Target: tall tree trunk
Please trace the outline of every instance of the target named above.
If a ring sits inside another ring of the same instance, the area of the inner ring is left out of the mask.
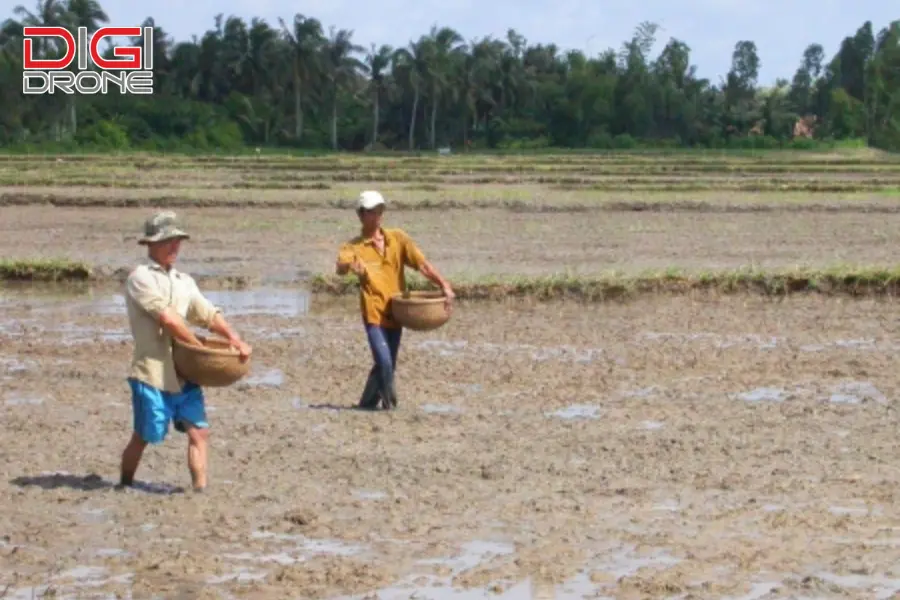
[[[71,136],[74,138],[77,132],[77,115],[76,102],[76,98],[74,95],[70,97],[70,114]]]
[[[430,127],[430,146],[433,151],[436,147],[436,122],[438,106],[438,97],[436,92],[435,97],[433,103],[431,112]]]
[[[376,88],[374,96],[374,106],[373,123],[372,142],[373,150],[376,143],[377,143],[379,126],[380,111],[379,104],[379,94],[377,88]]]
[[[463,147],[464,151],[468,149],[469,136],[468,117],[467,115],[463,117],[462,121],[463,143]]]
[[[419,97],[419,90],[417,84],[414,88],[414,100],[411,117],[409,131],[409,137],[408,142],[409,150],[412,151],[413,150],[414,138],[415,124],[417,111],[418,107]]]
[[[295,66],[293,79],[294,97],[295,127],[295,136],[296,140],[300,140],[302,138],[303,130],[303,117],[301,97],[301,84],[299,74]]]
[[[335,90],[332,101],[331,130],[331,135],[332,149],[337,152],[338,149],[337,122],[338,117],[337,102],[337,94]]]

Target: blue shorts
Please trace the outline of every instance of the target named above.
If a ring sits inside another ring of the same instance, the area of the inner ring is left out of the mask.
[[[188,425],[200,429],[205,429],[209,427],[206,417],[203,390],[195,384],[188,382],[180,393],[167,392],[148,385],[134,378],[127,378],[132,391],[133,423],[134,430],[146,443],[159,443],[164,440],[168,432],[170,420],[177,430],[183,433]]]

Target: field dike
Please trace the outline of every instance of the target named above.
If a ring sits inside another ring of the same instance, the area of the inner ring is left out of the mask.
[[[698,291],[728,294],[744,293],[767,296],[781,296],[800,293],[812,293],[837,296],[892,296],[900,292],[900,267],[887,269],[838,267],[830,269],[767,271],[754,269],[689,273],[674,269],[663,272],[638,275],[624,275],[613,273],[607,276],[593,278],[564,275],[543,277],[487,278],[470,281],[452,279],[457,298],[468,300],[494,300],[509,297],[524,297],[539,300],[560,300],[564,299],[597,302],[634,299],[646,295],[678,295]],[[310,287],[314,293],[341,295],[358,293],[356,278],[318,275],[311,278]],[[418,276],[408,277],[408,289],[432,289],[431,284]]]
[[[451,277],[457,297],[462,300],[494,300],[519,297],[542,301],[559,300],[575,300],[589,302],[622,301],[649,295],[677,295],[700,291],[727,294],[742,293],[767,296],[783,296],[802,293],[830,296],[893,296],[900,293],[900,266],[885,268],[839,266],[825,269],[761,270],[753,268],[695,273],[672,269],[635,275],[615,273],[596,277],[582,277],[563,274],[554,276],[481,278]],[[128,269],[94,268],[83,263],[57,259],[0,261],[0,281],[12,284],[16,282],[89,283],[99,284],[121,282],[127,277]],[[307,279],[291,282],[308,287],[312,293],[335,296],[358,294],[359,285],[355,277],[318,274]],[[196,277],[201,284],[219,287],[242,288],[251,287],[253,282],[243,277]],[[413,271],[406,279],[410,290],[431,289],[431,284]]]
[[[561,203],[510,199],[501,197],[460,200],[441,198],[429,198],[425,195],[420,199],[409,201],[398,199],[390,201],[393,210],[416,211],[430,211],[472,209],[498,209],[518,213],[648,212],[723,213],[745,214],[750,213],[851,213],[900,214],[900,203],[876,202],[857,200],[822,202],[804,201],[790,202],[706,201],[653,199],[641,200],[614,200],[601,197],[591,202],[569,202]],[[134,196],[102,196],[31,193],[1,193],[0,206],[50,206],[64,208],[166,208],[170,209],[231,208],[331,209],[352,210],[356,200],[332,197],[291,199],[233,199],[210,197],[192,197],[184,195]]]

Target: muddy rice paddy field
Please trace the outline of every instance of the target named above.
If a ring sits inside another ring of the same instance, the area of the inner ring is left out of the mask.
[[[450,323],[435,332],[404,332],[398,376],[399,410],[373,413],[354,411],[371,360],[354,297],[308,292],[309,277],[332,269],[336,245],[356,231],[351,205],[357,191],[375,186],[397,205],[386,218],[410,231],[443,273],[462,282],[502,275],[513,281],[564,273],[571,278],[686,270],[891,267],[900,237],[900,165],[885,156],[799,155],[365,159],[185,159],[137,157],[105,179],[107,157],[47,159],[41,168],[11,157],[0,168],[0,258],[83,261],[95,268],[93,280],[67,286],[7,281],[0,293],[0,597],[133,598],[523,599],[626,598],[900,598],[900,465],[897,458],[899,310],[891,295],[797,294],[776,297],[731,293],[642,294],[615,303],[519,295],[487,301],[461,299]],[[176,208],[193,234],[181,261],[255,348],[251,376],[231,388],[206,390],[212,429],[211,485],[205,494],[190,494],[183,436],[173,431],[164,444],[147,450],[135,490],[116,491],[119,455],[130,434],[131,412],[125,376],[131,348],[119,278],[142,255],[136,241],[144,217],[163,205]]]

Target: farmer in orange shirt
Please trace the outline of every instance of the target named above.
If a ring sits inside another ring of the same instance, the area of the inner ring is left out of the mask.
[[[360,279],[360,308],[374,362],[359,403],[359,408],[376,409],[380,399],[385,409],[397,408],[397,400],[394,384],[394,376],[402,329],[390,316],[390,297],[406,289],[404,268],[408,266],[420,272],[444,292],[449,312],[455,295],[450,285],[429,262],[407,233],[397,228],[383,228],[381,224],[386,201],[378,191],[363,191],[359,197],[357,213],[362,225],[361,234],[342,245],[337,256],[336,273],[342,276],[352,270]]]

